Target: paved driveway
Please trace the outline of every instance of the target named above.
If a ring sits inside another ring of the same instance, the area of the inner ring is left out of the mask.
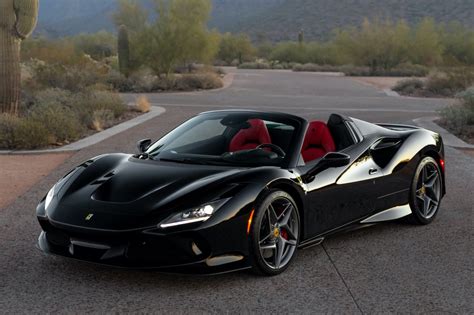
[[[9,206],[0,210],[0,313],[63,312],[67,313],[104,312],[189,313],[199,312],[360,313],[401,312],[434,312],[473,313],[473,212],[474,159],[452,148],[447,148],[448,195],[444,200],[437,220],[430,226],[420,227],[394,223],[383,224],[340,235],[327,240],[324,245],[302,250],[288,271],[278,277],[262,278],[243,272],[209,277],[170,275],[148,272],[124,270],[92,265],[43,255],[35,249],[36,238],[40,231],[34,216],[35,206],[52,184],[70,168],[92,156],[107,152],[132,152],[136,140],[148,137],[157,138],[180,122],[199,112],[219,108],[250,108],[284,111],[302,115],[308,118],[327,118],[332,111],[340,112],[372,121],[410,123],[413,118],[433,115],[446,101],[388,97],[381,91],[346,78],[300,73],[232,70],[235,74],[232,87],[220,91],[195,93],[150,95],[151,102],[167,108],[166,114],[87,149],[80,151]]]

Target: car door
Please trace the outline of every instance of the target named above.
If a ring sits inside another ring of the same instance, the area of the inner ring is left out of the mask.
[[[381,168],[375,163],[370,153],[370,141],[365,141],[343,151],[351,156],[351,163],[347,166],[328,169],[316,175],[315,179],[306,185],[308,202],[305,215],[306,237],[313,237],[330,231],[363,218],[374,212],[377,193],[377,179],[383,176]]]
[[[399,150],[403,143],[403,139],[394,137],[385,137],[378,140],[371,148],[371,155],[373,159],[382,170],[384,176],[377,180],[377,196],[375,212],[381,211],[408,203],[411,183],[418,160],[411,160],[399,152]]]

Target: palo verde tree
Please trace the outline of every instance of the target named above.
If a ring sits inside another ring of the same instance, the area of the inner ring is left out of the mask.
[[[1,0],[0,3],[0,113],[4,113],[17,114],[18,112],[21,84],[20,53],[20,49],[21,41],[29,36],[33,31],[37,22],[39,0]]]
[[[169,76],[176,65],[191,62],[208,62],[212,60],[217,52],[219,43],[219,34],[208,30],[207,25],[212,7],[210,0],[175,0],[171,1],[161,0],[155,0],[156,4],[158,18],[149,26],[147,33],[146,49],[142,51],[146,63],[156,74],[161,75]]]
[[[255,58],[256,50],[253,46],[249,36],[245,34],[236,34],[226,33],[222,35],[220,43],[219,50],[217,58],[229,64],[235,60],[238,60],[240,64],[243,61],[249,61]]]

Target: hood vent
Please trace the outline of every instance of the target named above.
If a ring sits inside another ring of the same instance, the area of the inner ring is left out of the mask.
[[[91,183],[91,185],[97,185],[102,184],[115,175],[115,171],[112,171],[100,178]]]

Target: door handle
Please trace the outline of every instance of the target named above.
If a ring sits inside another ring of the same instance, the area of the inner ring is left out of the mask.
[[[369,175],[374,175],[378,173],[378,170],[374,168],[373,168],[369,170]]]

